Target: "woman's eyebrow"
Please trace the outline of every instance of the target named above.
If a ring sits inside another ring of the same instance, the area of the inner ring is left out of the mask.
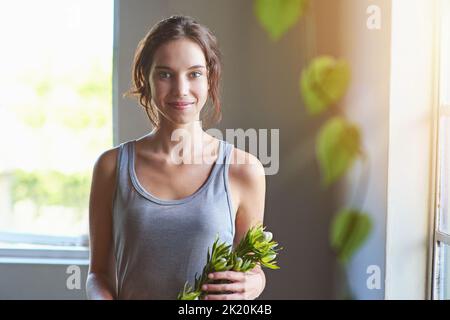
[[[201,68],[205,68],[206,70],[206,67],[202,65],[195,65],[190,67],[189,66],[188,70],[193,69]],[[154,69],[164,69],[173,70],[169,67],[167,66],[163,66],[159,65],[154,67],[156,68]]]

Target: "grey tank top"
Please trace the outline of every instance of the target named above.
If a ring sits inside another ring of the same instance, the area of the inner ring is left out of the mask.
[[[135,168],[135,139],[120,144],[116,177],[117,184],[113,202],[113,236],[116,267],[116,298],[121,299],[167,299],[175,299],[187,280],[194,287],[195,274],[200,275],[206,262],[208,249],[210,251],[217,234],[222,242],[232,245],[235,233],[235,219],[229,186],[228,174],[230,155],[233,145],[220,139],[218,157],[209,176],[202,186],[191,195],[181,199],[171,200],[159,199],[144,189],[137,178]]]

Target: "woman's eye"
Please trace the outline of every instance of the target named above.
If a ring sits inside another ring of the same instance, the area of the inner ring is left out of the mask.
[[[167,78],[171,75],[167,72],[160,72],[159,75],[160,78]]]
[[[159,72],[158,74],[159,78],[163,79],[167,79],[171,77],[170,73],[166,72]],[[201,76],[202,74],[201,72],[197,71],[195,71],[190,74],[192,78],[197,78]]]

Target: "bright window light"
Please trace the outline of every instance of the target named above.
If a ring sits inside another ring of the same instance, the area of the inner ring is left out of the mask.
[[[0,134],[2,138],[0,162],[0,243],[12,238],[21,239],[10,234],[49,236],[75,237],[88,234],[88,199],[93,165],[99,154],[112,145],[112,77],[113,27],[113,0],[74,0],[70,1],[48,0],[32,1],[0,1],[0,38],[2,42],[0,58]],[[9,235],[1,237],[2,232]]]

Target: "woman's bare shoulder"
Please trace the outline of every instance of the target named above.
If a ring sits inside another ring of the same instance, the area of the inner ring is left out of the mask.
[[[229,171],[231,176],[235,179],[245,184],[250,183],[253,181],[262,179],[260,177],[265,175],[264,167],[260,161],[257,157],[250,153],[240,149],[233,146],[230,155],[230,166]]]
[[[94,167],[94,171],[96,171],[100,173],[108,175],[114,172],[115,172],[117,163],[118,151],[119,153],[120,146],[118,146],[106,150],[101,153],[98,157],[95,163]]]

